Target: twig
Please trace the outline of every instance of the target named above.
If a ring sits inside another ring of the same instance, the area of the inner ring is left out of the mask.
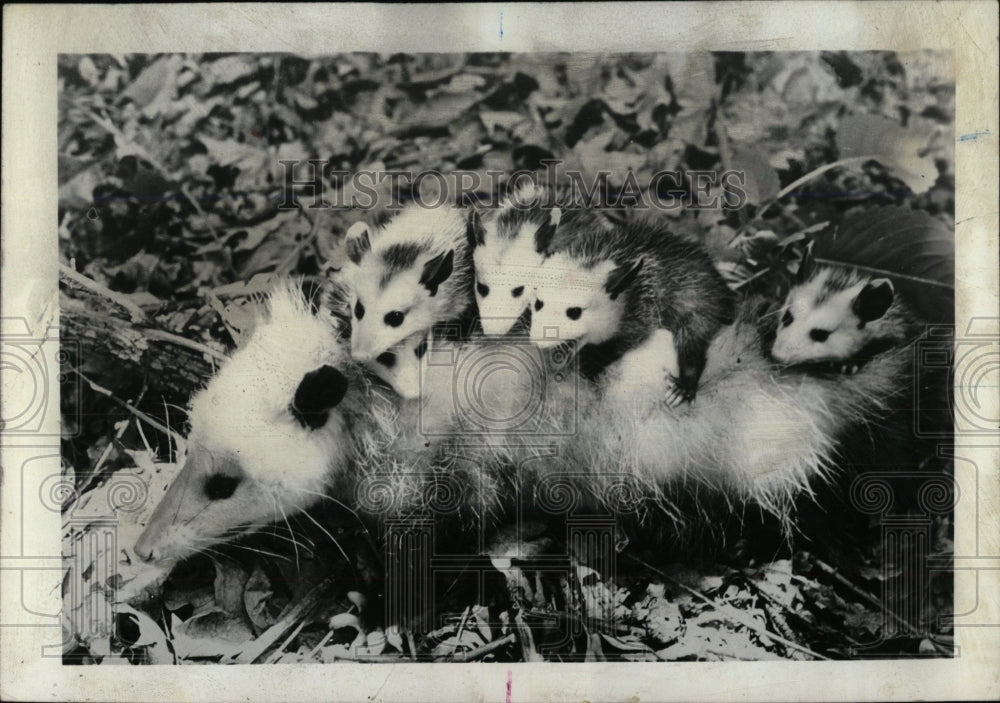
[[[124,296],[111,290],[96,281],[81,274],[60,262],[59,266],[60,274],[71,280],[76,284],[114,303],[128,312],[133,323],[148,322],[148,316],[138,305]]]
[[[316,646],[310,651],[308,656],[313,659],[319,652],[329,641],[334,635],[334,631],[330,629],[324,636]]]
[[[471,611],[471,606],[466,606],[460,621],[459,627],[455,636],[456,642],[460,642],[462,633],[463,633],[466,624]]]
[[[920,634],[918,630],[907,621],[890,610],[885,607],[881,600],[857,586],[841,574],[833,567],[820,559],[816,558],[815,562],[819,569],[828,575],[833,577],[835,581],[843,586],[881,612],[890,616],[904,627],[910,634]]]
[[[227,356],[223,353],[213,349],[204,344],[164,330],[153,328],[143,328],[144,336],[148,339],[153,339],[168,342],[200,352],[223,362],[227,360]]]
[[[96,481],[100,478],[102,469],[116,443],[120,441],[132,420],[123,423],[116,433],[114,437],[108,444],[92,470],[85,485],[79,491],[80,494],[87,492]],[[145,392],[145,387],[139,394],[136,401],[137,403],[141,402]],[[140,433],[145,443],[145,437],[142,435],[141,426],[137,424]],[[149,449],[147,442],[147,450]]]
[[[737,290],[744,286],[761,277],[771,272],[771,270],[766,268],[761,270],[733,286],[733,290]]]
[[[499,648],[516,642],[516,637],[513,632],[507,635],[468,652],[452,654],[447,657],[447,661],[460,662],[465,662],[474,661]]]
[[[878,157],[870,155],[865,156],[851,157],[837,160],[813,170],[793,182],[778,192],[778,193],[773,199],[763,206],[756,216],[759,219],[776,203],[802,185],[812,180],[822,174],[834,168],[851,165],[859,165]]]
[[[274,663],[285,653],[284,650],[289,646],[292,641],[301,631],[307,622],[303,619],[292,632],[267,660],[266,663],[270,664]]]
[[[773,642],[781,644],[787,647],[801,652],[820,660],[829,660],[829,658],[817,653],[806,647],[771,632],[745,616],[734,608],[718,603],[639,558],[633,555],[629,555],[632,560],[656,573],[687,592],[698,600],[708,605],[723,614],[728,616],[749,629]]]
[[[74,367],[70,366],[71,370],[90,386],[92,390],[106,396],[114,402],[127,410],[139,419],[143,421],[176,441],[180,441],[183,439],[174,432],[145,413],[141,411],[126,401],[120,399],[111,391],[101,386]]]
[[[313,610],[320,601],[321,597],[329,590],[333,583],[332,578],[326,578],[318,584],[300,600],[288,609],[287,613],[278,621],[256,639],[250,642],[239,652],[229,659],[234,663],[250,664],[257,660],[261,655],[277,642],[280,637]]]
[[[918,283],[951,289],[955,289],[953,285],[925,278],[898,273],[873,267],[860,265],[852,263],[850,267],[867,272],[897,279],[906,280]],[[830,265],[843,265],[843,262],[816,257],[815,262]]]

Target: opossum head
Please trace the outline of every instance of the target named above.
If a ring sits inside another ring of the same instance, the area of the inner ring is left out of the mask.
[[[167,564],[233,536],[280,521],[320,500],[331,475],[346,470],[351,452],[345,407],[358,402],[357,376],[330,323],[313,315],[299,292],[289,289],[276,292],[270,300],[270,318],[259,325],[246,345],[225,362],[206,388],[192,399],[189,416],[191,427],[183,466],[158,505],[134,549],[142,560]]]
[[[467,221],[460,211],[448,208],[426,210],[413,205],[405,209],[382,230],[375,232],[365,223],[357,223],[349,229],[345,245],[350,264],[348,273],[352,322],[351,353],[356,360],[370,364],[376,357],[408,337],[437,323],[460,316],[471,303],[471,266],[468,255]]]
[[[375,374],[393,388],[399,396],[405,399],[415,399],[421,395],[421,367],[432,336],[432,331],[423,331],[410,336],[376,357],[369,367]]]
[[[511,199],[496,214],[481,225],[474,219],[470,227],[473,238],[473,257],[475,272],[475,296],[484,333],[488,335],[502,335],[508,333],[525,310],[529,307],[536,274],[561,218],[560,208],[522,207],[519,200]]]
[[[532,306],[531,341],[543,346],[549,346],[576,339],[578,348],[607,341],[617,335],[627,301],[629,290],[635,285],[643,266],[643,259],[618,264],[612,259],[604,259],[592,264],[578,260],[564,252],[557,252],[546,259],[540,271]]]
[[[792,288],[779,312],[780,316],[771,355],[777,361],[790,364],[806,362],[849,359],[863,348],[870,340],[885,334],[894,317],[891,312],[895,298],[893,285],[888,278],[872,278],[847,270],[828,268],[817,269],[808,280]]]

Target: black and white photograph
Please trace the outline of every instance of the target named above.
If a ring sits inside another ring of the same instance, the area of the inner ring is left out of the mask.
[[[4,310],[4,389],[35,383],[29,402],[3,405],[4,439],[39,438],[49,467],[29,484],[30,461],[4,468],[62,527],[44,586],[61,603],[44,656],[80,670],[202,665],[338,665],[362,679],[403,664],[496,665],[505,687],[475,697],[533,698],[516,665],[613,665],[616,678],[657,676],[646,664],[748,662],[818,662],[955,662],[968,652],[958,631],[969,612],[962,569],[976,568],[958,533],[981,516],[960,444],[996,445],[997,321],[955,314],[966,297],[996,293],[956,266],[960,155],[997,131],[960,129],[956,50],[912,44],[902,48],[673,48],[665,38],[662,50],[551,46],[528,50],[423,50],[280,44],[280,50],[59,50],[54,56],[54,122],[35,126],[53,135],[57,159],[47,215],[55,289],[30,310]],[[35,357],[14,321],[51,318]],[[996,472],[980,468],[973,479],[992,490]],[[452,667],[425,669],[446,688]],[[13,264],[5,222],[5,270]]]
[[[952,655],[951,632],[932,625],[951,612],[950,571],[919,579],[924,564],[951,556],[950,453],[938,454],[950,428],[947,361],[921,365],[918,352],[948,354],[954,303],[953,71],[950,56],[930,52],[771,52],[698,54],[66,55],[59,58],[61,338],[78,344],[62,394],[62,412],[81,424],[66,429],[62,458],[80,502],[112,497],[124,470],[152,509],[134,543],[117,544],[130,558],[90,598],[126,597],[116,631],[91,639],[81,627],[88,603],[67,601],[76,662],[121,656],[136,664],[236,658],[245,662],[417,659],[435,661],[652,661]],[[77,559],[93,527],[75,524],[76,501],[66,505],[69,587],[93,566]],[[894,544],[883,528],[888,511],[927,520]]]

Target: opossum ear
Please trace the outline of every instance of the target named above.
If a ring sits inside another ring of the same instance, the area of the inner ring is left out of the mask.
[[[561,219],[561,208],[555,207],[550,212],[550,218],[548,222],[539,226],[535,233],[535,248],[537,253],[543,254],[547,252],[554,238],[559,223]]]
[[[615,300],[617,296],[632,284],[641,270],[644,262],[644,259],[639,259],[635,264],[624,264],[616,268],[609,275],[605,287],[611,299]]]
[[[430,293],[431,297],[435,296],[440,285],[451,275],[453,268],[454,251],[450,250],[447,252],[437,256],[426,262],[419,282],[426,287]]]
[[[475,207],[472,207],[467,222],[467,235],[470,247],[474,248],[483,244],[485,240],[485,232],[479,212]]]
[[[311,429],[317,429],[325,425],[329,414],[329,410],[340,403],[347,391],[348,381],[344,374],[332,366],[325,365],[304,375],[297,389],[292,403],[289,409],[302,426]]]
[[[852,311],[858,317],[862,324],[879,319],[884,316],[894,300],[894,288],[890,280],[884,278],[871,280],[859,293],[852,303]]]
[[[362,221],[358,221],[347,230],[345,241],[345,247],[348,258],[356,265],[360,264],[361,259],[365,253],[371,249],[370,238],[370,232],[368,224]]]

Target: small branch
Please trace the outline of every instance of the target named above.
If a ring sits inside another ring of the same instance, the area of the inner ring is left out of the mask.
[[[70,369],[91,387],[96,392],[106,396],[114,402],[127,410],[137,418],[148,424],[176,441],[182,441],[182,438],[174,432],[145,413],[141,411],[126,401],[120,399],[111,391],[98,384],[89,378],[76,368],[71,366]]]
[[[817,558],[815,562],[819,569],[831,577],[837,582],[873,607],[883,613],[887,614],[899,623],[911,634],[920,634],[918,629],[904,619],[885,607],[880,599],[868,593],[854,584],[840,573],[833,567],[827,564],[823,560]]]
[[[487,654],[509,644],[516,642],[516,637],[513,632],[507,635],[468,652],[452,654],[447,657],[447,661],[456,662],[465,662],[474,661],[483,657]]]
[[[955,286],[930,279],[898,273],[897,272],[851,263],[846,265],[852,268],[875,274],[897,279],[906,280],[914,282],[953,290]],[[825,264],[839,266],[844,266],[845,262],[816,257],[815,262]]]
[[[234,663],[250,664],[255,661],[277,642],[282,635],[303,619],[320,603],[321,599],[331,587],[333,583],[332,579],[328,578],[322,581],[300,600],[289,608],[284,616],[256,639],[250,642],[239,652],[229,659]]]
[[[126,297],[109,289],[96,281],[79,273],[65,264],[59,263],[60,274],[77,285],[115,304],[128,312],[133,323],[142,323],[150,321],[148,316],[138,305]]]
[[[303,619],[287,638],[284,641],[272,654],[267,660],[266,663],[271,664],[275,663],[285,652],[285,650],[290,644],[296,636],[298,636],[307,622]]]
[[[223,362],[227,360],[227,356],[223,353],[213,349],[204,344],[163,330],[151,328],[144,329],[144,336],[148,339],[156,339],[168,342],[197,351]]]
[[[334,635],[334,631],[330,629],[324,636],[316,646],[311,650],[309,654],[309,658],[315,658],[320,651],[329,641]]]
[[[784,188],[768,203],[757,213],[756,218],[760,219],[771,207],[783,198],[801,186],[822,174],[834,168],[846,166],[860,165],[870,160],[876,159],[876,156],[862,156],[858,157],[851,157],[838,160],[815,169],[796,180]]]

